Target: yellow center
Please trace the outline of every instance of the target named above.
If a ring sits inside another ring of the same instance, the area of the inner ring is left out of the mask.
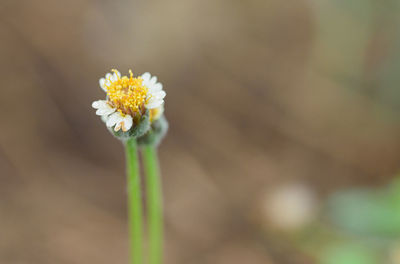
[[[110,77],[105,81],[109,81],[110,85],[106,85],[108,99],[111,105],[115,107],[120,113],[125,114],[129,114],[133,116],[133,117],[137,114],[142,114],[145,110],[144,106],[147,97],[148,89],[143,83],[143,79],[141,77],[133,78],[132,70],[129,70],[130,75],[129,79],[127,76],[118,77],[117,80],[112,81]],[[113,69],[112,71],[118,76],[117,71]]]

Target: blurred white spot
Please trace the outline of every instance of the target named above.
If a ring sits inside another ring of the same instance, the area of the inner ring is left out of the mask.
[[[283,186],[273,191],[269,191],[262,200],[261,214],[264,222],[276,228],[284,230],[291,230],[300,228],[312,221],[316,214],[317,203],[313,192],[306,186],[298,184],[292,184],[290,185]]]

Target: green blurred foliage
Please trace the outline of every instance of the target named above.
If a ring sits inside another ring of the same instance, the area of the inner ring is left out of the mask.
[[[374,236],[385,237],[396,237],[400,235],[400,182],[398,179],[386,188],[378,189],[356,189],[338,192],[329,199],[328,206],[328,215],[333,224],[351,233]]]
[[[374,251],[367,247],[355,244],[347,243],[338,244],[328,247],[320,254],[319,259],[319,264],[382,264],[378,253]]]

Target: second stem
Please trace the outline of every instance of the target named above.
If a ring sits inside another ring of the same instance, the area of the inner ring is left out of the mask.
[[[147,145],[143,147],[143,156],[144,168],[146,173],[147,197],[148,223],[148,228],[149,264],[161,264],[163,256],[163,228],[162,205],[162,199],[161,182],[160,178],[156,147],[152,145]]]

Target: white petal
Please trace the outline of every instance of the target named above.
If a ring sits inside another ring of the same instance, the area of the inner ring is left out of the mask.
[[[105,86],[105,82],[106,82],[105,78],[100,78],[99,81],[100,86],[104,91],[108,91],[107,90]]]
[[[119,71],[115,71],[113,74],[114,78],[116,79],[121,78],[121,73]]]
[[[101,105],[103,104],[104,100],[97,100],[99,101],[95,101],[92,103],[92,107],[96,109],[98,109],[100,106]]]
[[[163,99],[166,95],[166,93],[161,89],[163,89],[163,85],[161,83],[157,82],[157,77],[155,76],[151,76],[151,74],[147,72],[142,75],[143,80],[143,84],[149,89],[147,98],[148,98],[147,104],[144,106],[148,109],[153,109],[159,107],[164,103]]]
[[[122,118],[123,118],[119,112],[116,112],[114,113],[108,117],[106,124],[107,127],[111,127],[120,122],[121,120],[122,122]]]
[[[163,87],[161,83],[157,83],[155,84],[150,87],[148,87],[150,92],[153,92],[151,93],[161,91]]]
[[[163,101],[164,98],[166,94],[164,94],[166,93],[162,91],[160,92],[159,93],[150,95],[147,99],[147,105],[151,105],[155,103],[156,102]]]
[[[112,76],[112,74],[111,73],[107,73],[105,76],[105,77],[106,80],[110,80]]]
[[[148,102],[145,106],[147,109],[152,109],[160,107],[164,102],[164,100],[156,100]]]
[[[118,71],[117,71],[113,73],[110,79],[113,83],[114,82],[118,80],[118,78],[122,77],[121,76],[121,73]]]
[[[105,108],[100,108],[96,111],[96,115],[102,116],[107,115],[107,116],[111,114],[117,110],[111,107],[103,107]]]
[[[103,100],[100,100],[93,102],[92,105],[93,108],[97,109],[96,114],[101,116],[102,115],[108,115],[114,112],[115,112],[116,109],[111,106],[107,103],[108,102]]]
[[[111,107],[107,102],[106,100],[97,100],[99,101],[95,101],[92,103],[92,107],[96,109],[104,108],[109,107]]]
[[[157,82],[157,78],[158,77],[154,76],[150,79],[150,85],[152,86],[156,84]]]
[[[147,103],[148,103],[156,101],[163,100],[165,96],[165,93],[156,93],[158,94],[153,94],[147,97]]]
[[[145,72],[145,73],[141,75],[141,76],[144,82],[145,81],[146,82],[150,80],[151,76],[152,75],[148,72]]]
[[[162,91],[157,92],[153,94],[154,97],[162,99],[166,96],[166,92],[161,90]]]
[[[131,116],[130,115],[126,115],[123,119],[124,125],[122,127],[123,131],[127,131],[131,128],[133,124],[133,120]]]

